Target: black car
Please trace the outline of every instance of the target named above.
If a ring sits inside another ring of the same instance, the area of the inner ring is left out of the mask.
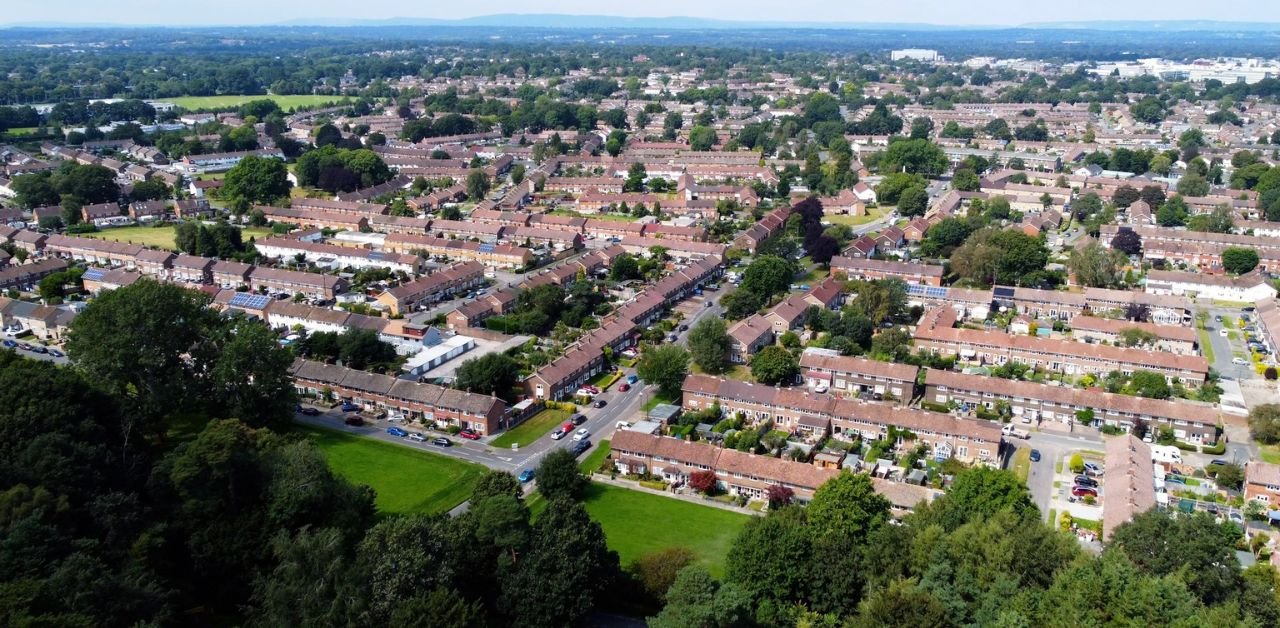
[[[584,440],[574,442],[570,449],[571,455],[578,456],[590,448],[591,444],[588,439],[582,439]]]
[[[602,408],[606,406],[607,402],[603,400],[596,400],[593,405],[594,408]]]
[[[318,416],[320,413],[319,409],[312,407],[303,407],[299,412],[306,416]]]
[[[574,425],[581,425],[585,423],[586,419],[585,415],[579,414],[573,416],[571,420]]]
[[[1085,475],[1077,475],[1074,479],[1075,486],[1084,486],[1094,488],[1098,487],[1099,483],[1096,480]]]
[[[439,437],[432,440],[432,444],[437,446],[444,447],[448,447],[452,446],[452,442],[447,438]]]

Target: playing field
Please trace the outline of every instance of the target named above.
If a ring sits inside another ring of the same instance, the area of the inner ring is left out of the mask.
[[[93,233],[81,234],[87,237],[129,243],[172,250],[176,250],[174,231],[173,225],[159,227],[139,226],[112,228]],[[269,229],[258,227],[246,227],[242,230],[242,240],[247,242],[250,237],[261,239],[272,234]]]
[[[370,486],[377,492],[376,503],[378,510],[385,513],[435,513],[446,512],[469,498],[477,480],[486,470],[480,466],[412,448],[328,430],[303,427],[297,427],[303,433],[323,451],[334,471],[353,482]]]
[[[731,543],[748,520],[748,516],[716,508],[593,482],[587,490],[585,504],[589,513],[603,528],[610,548],[617,552],[623,566],[644,555],[671,547],[682,546],[692,550],[701,564],[717,577],[723,576],[725,557]]]
[[[275,101],[282,109],[287,110],[298,107],[311,107],[340,102],[346,97],[326,95],[224,95],[222,96],[199,96],[159,99],[160,102],[170,102],[189,110],[223,110],[234,109],[247,102],[255,100],[269,99]]]

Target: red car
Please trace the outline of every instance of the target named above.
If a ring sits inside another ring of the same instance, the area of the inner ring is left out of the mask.
[[[621,392],[626,392],[630,390],[630,385],[626,383],[624,383],[620,385],[619,390]]]
[[[1074,486],[1071,491],[1073,496],[1080,497],[1088,496],[1097,498],[1098,494],[1095,488],[1083,486]]]
[[[459,436],[465,439],[470,440],[478,440],[481,438],[479,434],[469,429],[465,429],[459,432]]]

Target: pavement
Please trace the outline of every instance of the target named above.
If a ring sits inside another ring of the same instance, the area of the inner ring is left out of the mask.
[[[70,364],[70,360],[64,354],[60,357],[56,357],[47,353],[39,353],[23,350],[18,347],[9,348],[0,346],[0,350],[8,350],[13,351],[24,357],[37,360],[52,362],[60,366],[66,366]],[[14,340],[19,343],[34,344],[23,339],[19,338]],[[6,336],[6,340],[11,339]]]
[[[1053,488],[1058,461],[1063,460],[1073,451],[1083,449],[1102,451],[1104,446],[1102,441],[1097,437],[1051,432],[1032,432],[1029,439],[1011,441],[1017,449],[1028,448],[1038,450],[1041,455],[1040,461],[1031,463],[1027,482],[1028,488],[1034,502],[1040,510],[1043,518],[1047,521],[1050,509],[1057,509],[1054,499],[1060,491]]]

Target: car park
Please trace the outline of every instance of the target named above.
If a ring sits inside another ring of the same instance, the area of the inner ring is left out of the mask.
[[[534,469],[526,469],[519,474],[518,479],[522,483],[527,483],[531,481],[535,477],[535,473]]]
[[[1095,488],[1099,485],[1098,481],[1085,475],[1077,475],[1074,479],[1074,484],[1077,486],[1083,486]]]
[[[361,417],[357,416],[349,416],[344,419],[344,423],[350,426],[356,426],[356,427],[364,425],[364,421]]]
[[[401,428],[393,426],[386,429],[386,433],[390,435],[402,438],[408,436],[408,432]]]
[[[426,436],[419,432],[416,432],[409,434],[408,439],[417,442],[426,442]]]
[[[463,438],[469,440],[478,440],[481,438],[479,434],[474,431],[470,429],[464,429],[459,432],[459,436]]]
[[[441,447],[452,447],[452,442],[448,438],[442,437],[437,437],[430,442],[434,445]]]

